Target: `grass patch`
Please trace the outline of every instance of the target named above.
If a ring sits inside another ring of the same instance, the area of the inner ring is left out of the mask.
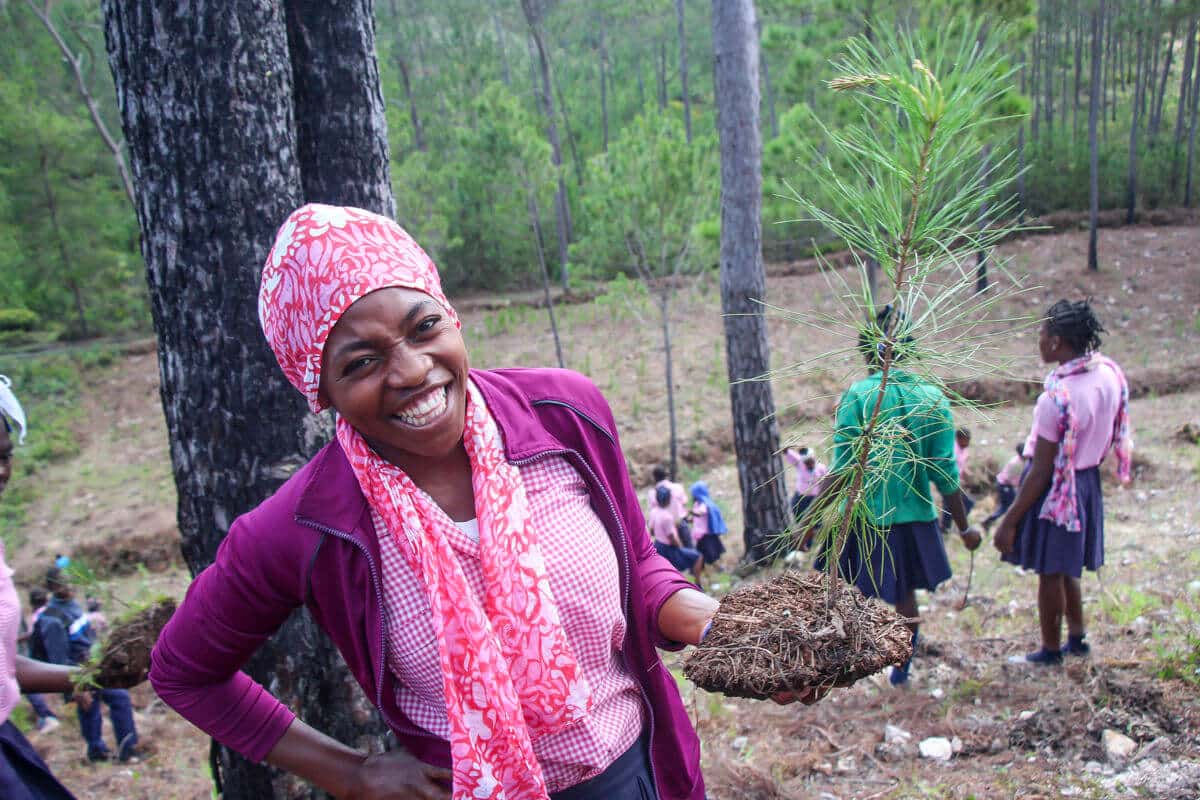
[[[0,537],[11,550],[21,544],[27,508],[42,492],[51,490],[35,478],[49,466],[75,457],[81,449],[75,426],[83,414],[80,399],[86,386],[93,383],[96,373],[112,365],[119,356],[114,345],[97,345],[88,348],[26,357],[6,356],[0,363],[0,372],[11,378],[13,391],[24,408],[29,426],[25,444],[17,448],[14,457],[14,474],[0,506]]]
[[[1173,606],[1174,616],[1180,629],[1156,633],[1155,654],[1155,676],[1167,680],[1180,680],[1191,685],[1200,687],[1200,610],[1191,600],[1178,600]]]
[[[1161,606],[1161,601],[1156,597],[1143,592],[1135,588],[1130,587],[1122,591],[1118,588],[1118,593],[1105,593],[1102,602],[1104,613],[1115,624],[1122,627],[1127,626],[1147,612],[1155,609]]]

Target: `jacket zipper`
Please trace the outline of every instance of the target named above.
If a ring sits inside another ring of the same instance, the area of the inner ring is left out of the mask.
[[[351,534],[321,524],[309,519],[297,517],[297,522],[314,529],[352,543],[366,558],[380,612],[379,619],[381,650],[377,677],[376,706],[386,723],[393,728],[401,727],[395,724],[383,707],[382,694],[387,647],[387,634],[382,611],[384,607],[381,586],[373,560],[367,548]]]

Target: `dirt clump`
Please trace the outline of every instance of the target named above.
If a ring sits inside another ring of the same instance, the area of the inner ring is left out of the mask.
[[[117,622],[101,644],[99,658],[84,668],[84,681],[106,688],[130,688],[145,681],[150,668],[150,653],[161,631],[176,610],[176,601],[171,598],[161,598]]]
[[[845,687],[888,666],[903,664],[912,654],[911,634],[903,618],[881,602],[865,597],[857,588],[840,583],[832,608],[826,609],[826,576],[820,573],[788,571],[766,582],[737,589],[723,598],[705,640],[684,661],[684,675],[703,689],[735,697],[765,699],[784,692],[798,692],[814,688]]]
[[[179,535],[175,527],[150,533],[132,534],[113,534],[101,540],[93,540],[79,544],[74,551],[75,557],[83,561],[98,575],[105,576],[134,574],[141,566],[155,573],[182,564]]]

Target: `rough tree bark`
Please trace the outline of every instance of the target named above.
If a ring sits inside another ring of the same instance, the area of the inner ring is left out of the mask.
[[[1142,30],[1137,33],[1135,81],[1129,147],[1126,195],[1126,224],[1133,224],[1136,216],[1136,204],[1138,157],[1137,144],[1139,127],[1143,121],[1145,93],[1147,88],[1146,70],[1143,65],[1146,34]]]
[[[304,197],[307,202],[324,202],[363,208],[394,219],[395,207],[390,181],[386,118],[375,51],[374,0],[329,0],[316,4],[303,0],[285,0],[285,11],[288,43],[292,67],[297,147]]]
[[[385,151],[381,160],[377,141],[386,131],[367,129],[374,112],[337,107],[301,149],[294,124],[298,94],[317,104],[321,91],[347,91],[341,81],[376,73],[364,60],[374,49],[369,2],[340,3],[338,24],[305,28],[311,47],[325,51],[335,30],[350,36],[337,40],[346,51],[319,55],[347,60],[302,90],[294,84],[283,6],[268,0],[194,0],[185,7],[166,8],[152,0],[104,0],[105,36],[132,169],[154,323],[158,335],[161,394],[170,440],[183,554],[193,575],[209,564],[234,519],[269,496],[326,438],[328,426],[308,412],[302,397],[286,383],[260,331],[256,305],[260,270],[278,225],[304,198],[309,183],[328,200],[390,210]],[[303,611],[294,616],[246,665],[246,670],[310,722],[357,747],[379,746],[374,714],[328,642]],[[214,745],[212,764],[219,790],[227,798],[298,798],[324,796],[291,777]],[[352,143],[355,153],[343,154],[322,145],[326,138]],[[379,91],[368,85],[353,94],[361,102]],[[311,75],[313,66],[299,63],[296,75]],[[311,176],[301,176],[301,164],[315,165]]]
[[[1098,6],[1091,14],[1091,27],[1092,31],[1090,93],[1088,129],[1090,162],[1089,201],[1089,218],[1088,269],[1094,271],[1098,270],[1097,240],[1098,236],[1098,207],[1099,203],[1097,123],[1100,111],[1102,51],[1103,43],[1101,22],[1105,13],[1105,0],[1099,0]]]
[[[743,507],[746,560],[754,562],[769,556],[769,538],[785,530],[788,524],[779,447],[779,435],[770,382],[764,378],[770,368],[766,320],[759,300],[766,295],[761,246],[761,170],[762,148],[759,127],[759,91],[757,30],[753,0],[712,0],[712,28],[714,55],[714,88],[721,161],[721,215],[720,278],[735,449]]]

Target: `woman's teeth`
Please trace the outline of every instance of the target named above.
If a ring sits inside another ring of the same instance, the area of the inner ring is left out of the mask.
[[[428,394],[396,415],[401,421],[410,426],[418,427],[428,424],[438,417],[445,411],[448,400],[448,387],[444,387]]]

